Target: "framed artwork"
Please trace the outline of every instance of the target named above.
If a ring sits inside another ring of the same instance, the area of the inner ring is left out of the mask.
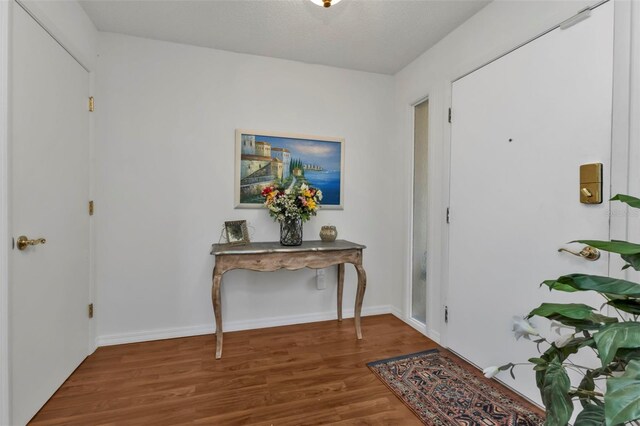
[[[235,200],[236,208],[263,208],[263,200],[261,193],[265,187],[279,183],[286,187],[298,183],[306,183],[321,190],[323,194],[321,209],[343,209],[344,191],[344,139],[338,138],[241,130],[236,130],[235,187]]]
[[[225,233],[228,243],[237,245],[246,244],[250,242],[246,220],[240,220],[236,221],[225,221]]]

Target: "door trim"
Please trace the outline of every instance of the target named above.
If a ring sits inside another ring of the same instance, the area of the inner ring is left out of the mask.
[[[9,242],[10,242],[8,217],[8,154],[10,89],[9,82],[9,43],[11,28],[11,11],[12,3],[8,1],[1,1],[0,6],[0,64],[0,358],[6,362],[0,362],[0,424],[10,424],[11,406],[10,402],[9,335],[8,275],[8,270]]]
[[[632,31],[640,32],[640,19],[635,19],[632,10],[633,6],[631,2],[604,0],[590,7],[591,11],[607,2],[612,1],[614,8],[613,83],[612,112],[611,164],[609,177],[611,185],[611,194],[625,193],[630,189],[630,171],[640,166],[640,158],[630,158],[630,128],[634,125],[629,116],[630,106],[634,101],[634,96],[631,92],[631,61],[640,62],[640,58],[634,56],[639,53],[633,50]],[[449,271],[450,259],[450,236],[449,227],[446,223],[442,225],[443,243],[442,284],[440,305],[443,315],[450,289]],[[610,210],[609,238],[628,239],[629,219],[627,208],[621,210]],[[447,105],[452,105],[452,91],[453,83],[558,28],[560,23],[552,28],[504,53],[482,65],[460,75],[447,82]],[[448,207],[450,203],[450,186],[452,133],[450,126],[446,126],[444,138],[446,141],[443,158],[447,159],[442,171],[446,179],[444,199]],[[611,256],[609,264],[610,275],[624,279],[634,272],[621,271],[622,263],[617,264],[615,258]],[[448,348],[448,328],[442,319],[441,326],[441,345]]]

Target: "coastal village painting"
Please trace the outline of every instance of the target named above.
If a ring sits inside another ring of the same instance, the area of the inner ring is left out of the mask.
[[[287,187],[303,183],[320,189],[323,194],[322,209],[341,209],[343,205],[344,150],[343,139],[256,132],[236,130],[236,208],[261,208],[263,204],[262,189],[277,184]]]

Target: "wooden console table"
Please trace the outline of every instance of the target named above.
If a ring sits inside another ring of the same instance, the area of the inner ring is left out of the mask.
[[[352,263],[357,271],[358,281],[355,308],[355,326],[357,339],[362,339],[361,326],[361,311],[366,285],[366,274],[362,264],[362,252],[366,247],[362,245],[343,240],[337,240],[333,242],[306,241],[300,246],[291,247],[283,246],[278,242],[261,242],[244,245],[213,244],[211,254],[215,256],[215,266],[213,272],[212,301],[216,325],[216,359],[220,359],[222,354],[223,340],[223,334],[221,304],[221,290],[222,276],[225,272],[235,269],[245,269],[257,271],[274,271],[280,269],[295,270],[307,267],[315,269],[325,268],[334,265],[338,265],[337,293],[337,313],[338,321],[342,321],[342,300],[344,281],[344,263]]]

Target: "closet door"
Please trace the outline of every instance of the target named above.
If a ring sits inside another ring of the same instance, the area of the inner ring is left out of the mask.
[[[16,3],[13,3],[11,180],[11,209],[12,233],[16,244],[10,258],[10,328],[12,424],[26,424],[87,355],[89,344],[89,222],[88,207],[89,191],[89,114],[88,110],[89,78],[87,71]],[[20,235],[38,244],[19,247]]]

